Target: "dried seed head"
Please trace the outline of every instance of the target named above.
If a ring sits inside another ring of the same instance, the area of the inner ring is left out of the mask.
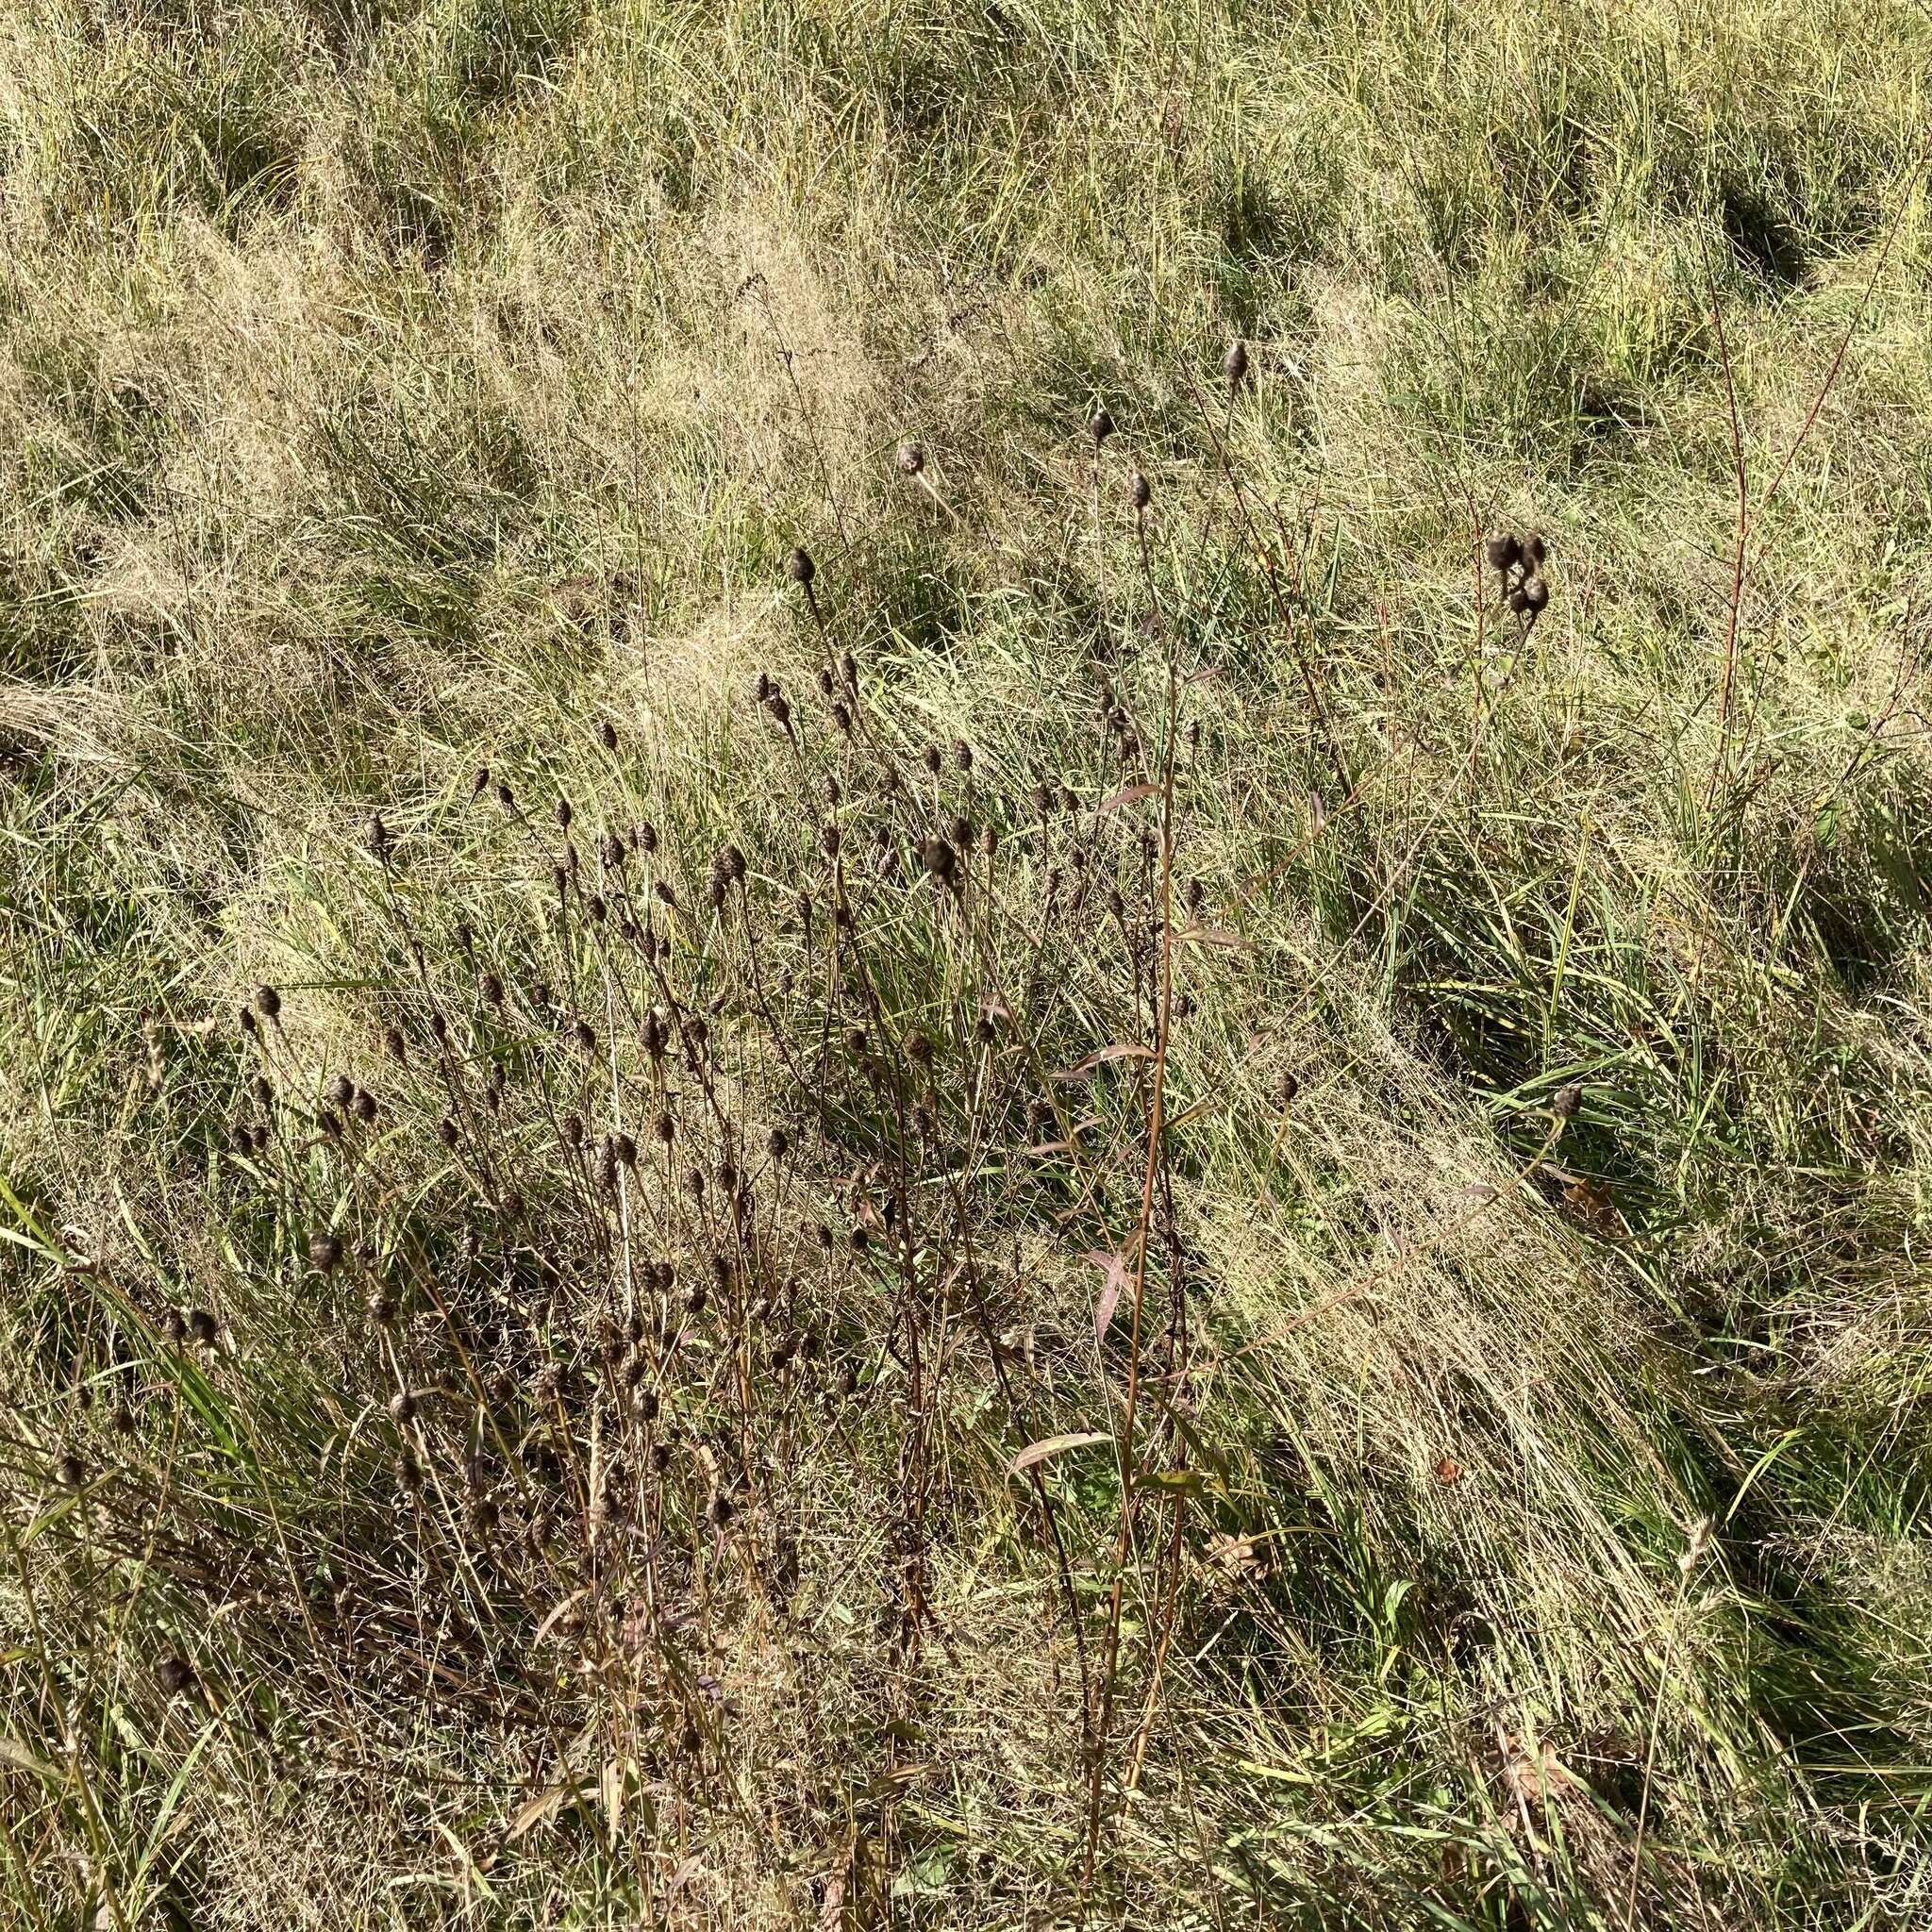
[[[627,1132],[616,1131],[610,1137],[611,1153],[618,1164],[627,1169],[635,1168],[638,1157],[635,1140]]]
[[[897,454],[897,465],[900,473],[909,477],[918,475],[925,466],[925,453],[922,445],[916,441],[908,441],[900,445]]]
[[[932,838],[924,841],[922,848],[922,858],[927,872],[938,882],[949,884],[955,880],[958,867],[958,854],[944,839]]]
[[[490,788],[491,781],[491,774],[487,766],[480,767],[475,771],[473,781],[473,799],[480,796]]]
[[[1108,412],[1103,408],[1096,410],[1088,423],[1088,432],[1097,449],[1113,433],[1115,425]]]
[[[1547,543],[1543,534],[1536,533],[1524,539],[1522,547],[1524,557],[1529,568],[1539,570],[1547,558]]]
[[[970,773],[974,764],[974,754],[972,748],[964,740],[955,740],[953,747],[955,761],[959,770]]]
[[[156,1681],[164,1697],[170,1700],[193,1694],[197,1687],[195,1674],[186,1660],[177,1656],[171,1655],[162,1658],[157,1668]]]
[[[500,806],[506,809],[514,809],[514,795],[509,786],[505,782],[499,781],[495,788],[495,796]]]
[[[255,995],[256,1009],[265,1018],[274,1021],[277,1019],[281,1010],[281,998],[276,989],[271,985],[264,984],[258,987]]]
[[[1284,1108],[1291,1104],[1300,1091],[1300,1080],[1291,1071],[1284,1071],[1277,1078],[1274,1091],[1276,1101]]]
[[[325,1096],[332,1106],[346,1108],[353,1101],[355,1091],[354,1083],[344,1074],[337,1073],[328,1081],[325,1090]]]
[[[1521,588],[1524,608],[1530,616],[1540,613],[1546,608],[1549,598],[1547,582],[1540,575],[1533,575],[1526,578]]]
[[[603,745],[607,752],[615,753],[618,748],[618,736],[614,725],[607,720],[602,724],[600,733]]]
[[[1576,1116],[1580,1110],[1584,1091],[1580,1083],[1569,1082],[1558,1088],[1552,1098],[1551,1107],[1552,1113],[1558,1122],[1567,1122]]]
[[[1488,538],[1484,546],[1485,559],[1491,568],[1502,575],[1515,567],[1522,558],[1522,546],[1515,535],[1500,533]]]
[[[841,851],[841,838],[840,829],[836,823],[827,821],[821,829],[820,841],[821,851],[828,858],[836,858]]]
[[[439,1123],[437,1131],[440,1143],[447,1149],[455,1149],[459,1139],[459,1132],[457,1122],[451,1116],[444,1116]]]
[[[338,1266],[342,1257],[343,1249],[341,1241],[334,1233],[325,1230],[312,1234],[307,1246],[309,1263],[320,1273],[327,1274]]]
[[[647,856],[656,853],[658,843],[658,837],[657,829],[651,821],[639,821],[633,829],[631,837],[634,847]]]
[[[389,1400],[388,1408],[389,1415],[400,1424],[406,1424],[414,1420],[419,1412],[418,1399],[413,1392],[404,1390],[397,1392]]]
[[[391,839],[384,821],[379,813],[372,815],[369,830],[369,841],[372,852],[380,860],[387,860],[391,851]]]
[[[951,819],[948,829],[951,841],[962,854],[970,851],[974,840],[974,829],[970,820],[960,814]]]
[[[86,1480],[86,1469],[76,1455],[70,1451],[62,1454],[57,1458],[54,1468],[56,1478],[59,1485],[70,1490],[77,1490],[83,1487]]]
[[[675,1123],[669,1113],[658,1116],[654,1125],[654,1133],[660,1143],[668,1146],[674,1141],[675,1134]]]
[[[923,760],[927,771],[936,776],[941,769],[942,758],[939,748],[935,746],[927,746],[923,755]]]
[[[1238,391],[1249,370],[1249,356],[1245,343],[1237,337],[1229,345],[1223,358],[1223,372],[1231,396]]]
[[[217,1320],[211,1312],[203,1308],[197,1307],[191,1310],[188,1317],[188,1328],[195,1342],[205,1347],[213,1347],[219,1331]]]
[[[791,582],[808,587],[814,581],[816,571],[815,563],[808,552],[802,546],[797,546],[790,552],[786,560],[786,575]]]
[[[1136,471],[1131,476],[1129,488],[1132,506],[1137,512],[1144,510],[1151,501],[1151,487],[1147,478],[1142,473]]]
[[[407,1048],[404,1037],[399,1028],[391,1026],[385,1030],[383,1041],[384,1051],[392,1058],[400,1062],[407,1060]]]

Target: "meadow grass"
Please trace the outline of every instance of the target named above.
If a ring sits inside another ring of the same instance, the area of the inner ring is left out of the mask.
[[[0,1],[0,1919],[24,1926],[1904,1927],[1932,1921],[1927,1202],[1932,1121],[1924,636],[1932,511],[1932,297],[1925,180],[1932,19],[1921,5],[1081,4],[578,0]]]

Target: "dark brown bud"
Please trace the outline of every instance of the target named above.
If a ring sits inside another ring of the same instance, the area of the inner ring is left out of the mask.
[[[816,571],[815,563],[808,552],[803,546],[797,546],[790,552],[786,560],[786,575],[791,582],[808,587],[814,581]]]
[[[1137,512],[1144,510],[1151,501],[1151,487],[1147,478],[1142,473],[1136,471],[1130,480],[1130,498],[1132,506]]]
[[[255,997],[255,1008],[263,1017],[273,1021],[277,1019],[281,1010],[281,998],[276,989],[271,985],[265,984],[258,988]]]

